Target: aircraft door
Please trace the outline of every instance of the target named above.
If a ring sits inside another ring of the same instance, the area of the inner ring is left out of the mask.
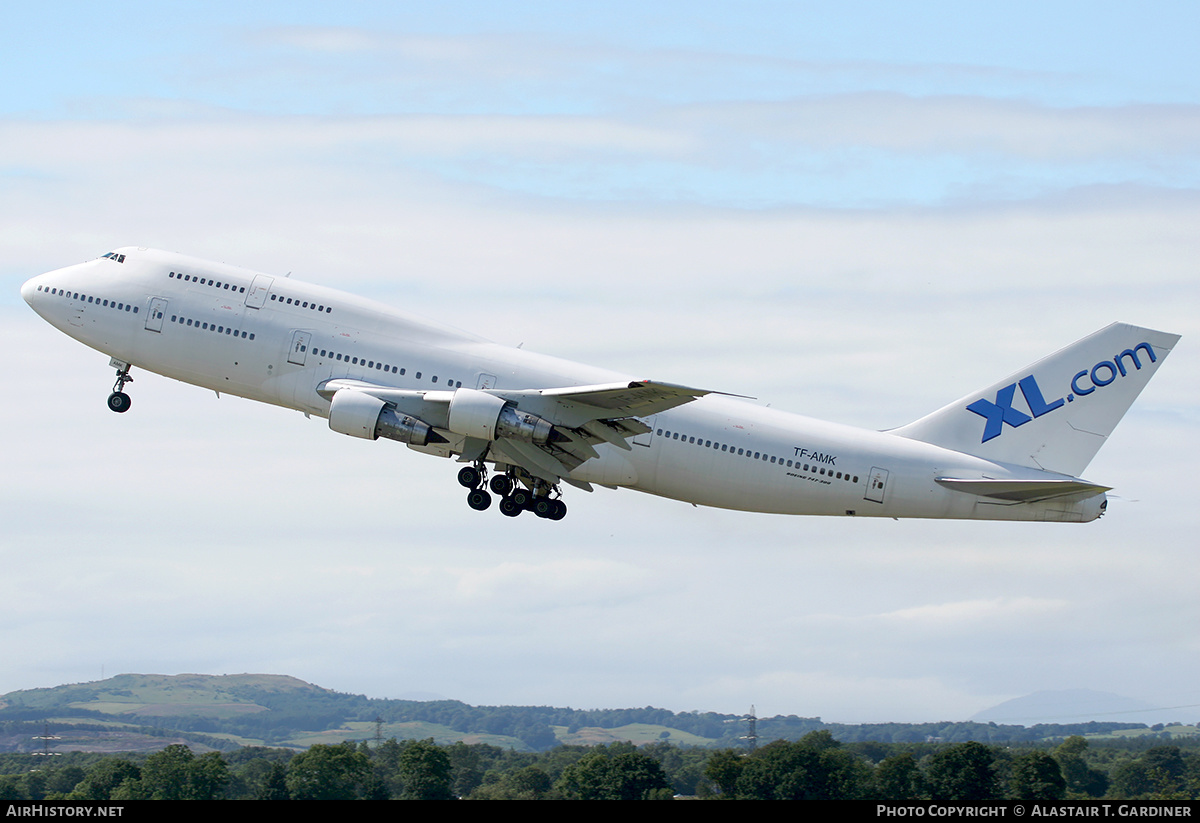
[[[889,471],[881,468],[873,467],[868,479],[867,488],[864,499],[874,502],[883,503]]]
[[[266,275],[256,275],[254,278],[245,298],[245,305],[250,308],[261,308],[264,306],[274,278]]]
[[[305,331],[295,331],[293,334],[289,351],[288,362],[293,364],[302,366],[305,365],[308,348],[312,337],[312,333]]]
[[[164,320],[165,313],[168,303],[167,299],[155,297],[151,298],[145,323],[144,329],[155,332],[161,332]]]
[[[495,375],[484,373],[480,373],[478,377],[476,389],[481,390],[486,390],[495,387],[497,379]]]

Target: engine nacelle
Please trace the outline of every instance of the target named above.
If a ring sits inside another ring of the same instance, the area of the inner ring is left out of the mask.
[[[335,392],[331,400],[329,419],[329,426],[334,431],[352,436],[373,440],[382,437],[417,446],[427,445],[431,440],[441,440],[425,422],[408,415],[398,415],[392,407],[384,401],[361,391],[343,389]]]
[[[480,390],[459,388],[451,396],[448,414],[448,428],[455,433],[492,442],[502,436],[540,445],[548,443],[554,429],[550,422],[532,413],[522,412],[501,398]]]

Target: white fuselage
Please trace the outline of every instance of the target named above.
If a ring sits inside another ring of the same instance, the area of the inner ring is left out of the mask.
[[[127,248],[112,256],[49,272],[27,281],[21,294],[42,317],[70,336],[125,363],[197,386],[327,417],[331,405],[316,389],[327,380],[343,378],[417,391],[567,387],[631,380],[626,375],[507,347],[336,290],[158,251]],[[943,487],[934,478],[1057,478],[1063,475],[994,462],[905,437],[857,429],[763,408],[740,399],[710,395],[642,420],[652,431],[633,439],[629,451],[604,443],[595,448],[599,456],[576,467],[570,479],[633,489],[707,506],[772,513],[901,517],[1091,521],[1102,512],[1103,495],[1029,503],[992,500]]]

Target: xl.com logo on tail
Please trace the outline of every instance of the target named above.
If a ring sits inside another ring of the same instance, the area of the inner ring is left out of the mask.
[[[1145,341],[1132,348],[1124,350],[1111,360],[1100,361],[1090,368],[1079,371],[1069,383],[1070,392],[1060,398],[1047,402],[1034,376],[1030,375],[999,390],[994,402],[982,398],[965,407],[970,411],[984,418],[985,422],[981,444],[1002,435],[1004,423],[1015,428],[1047,414],[1112,383],[1119,377],[1124,377],[1128,374],[1127,365],[1132,365],[1134,371],[1143,368],[1137,352],[1143,349],[1152,364],[1157,360],[1152,347]],[[1032,416],[1012,406],[1018,387],[1024,397]]]

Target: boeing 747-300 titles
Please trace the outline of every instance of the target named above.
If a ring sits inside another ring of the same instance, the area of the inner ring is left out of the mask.
[[[715,508],[787,514],[1085,522],[1104,514],[1108,487],[1079,477],[1180,336],[1116,323],[897,430],[869,431],[773,410],[719,392],[648,380],[492,343],[480,337],[333,289],[161,251],[130,247],[34,277],[22,285],[22,297],[44,319],[71,337],[109,356],[118,376],[107,406],[123,414],[131,405],[125,389],[134,367],[194,385],[324,417],[333,431],[358,438],[395,440],[425,454],[458,459],[469,506],[484,511],[498,496],[500,512],[513,517],[527,510],[552,521],[564,517],[563,484],[589,491],[595,486],[626,488]]]

